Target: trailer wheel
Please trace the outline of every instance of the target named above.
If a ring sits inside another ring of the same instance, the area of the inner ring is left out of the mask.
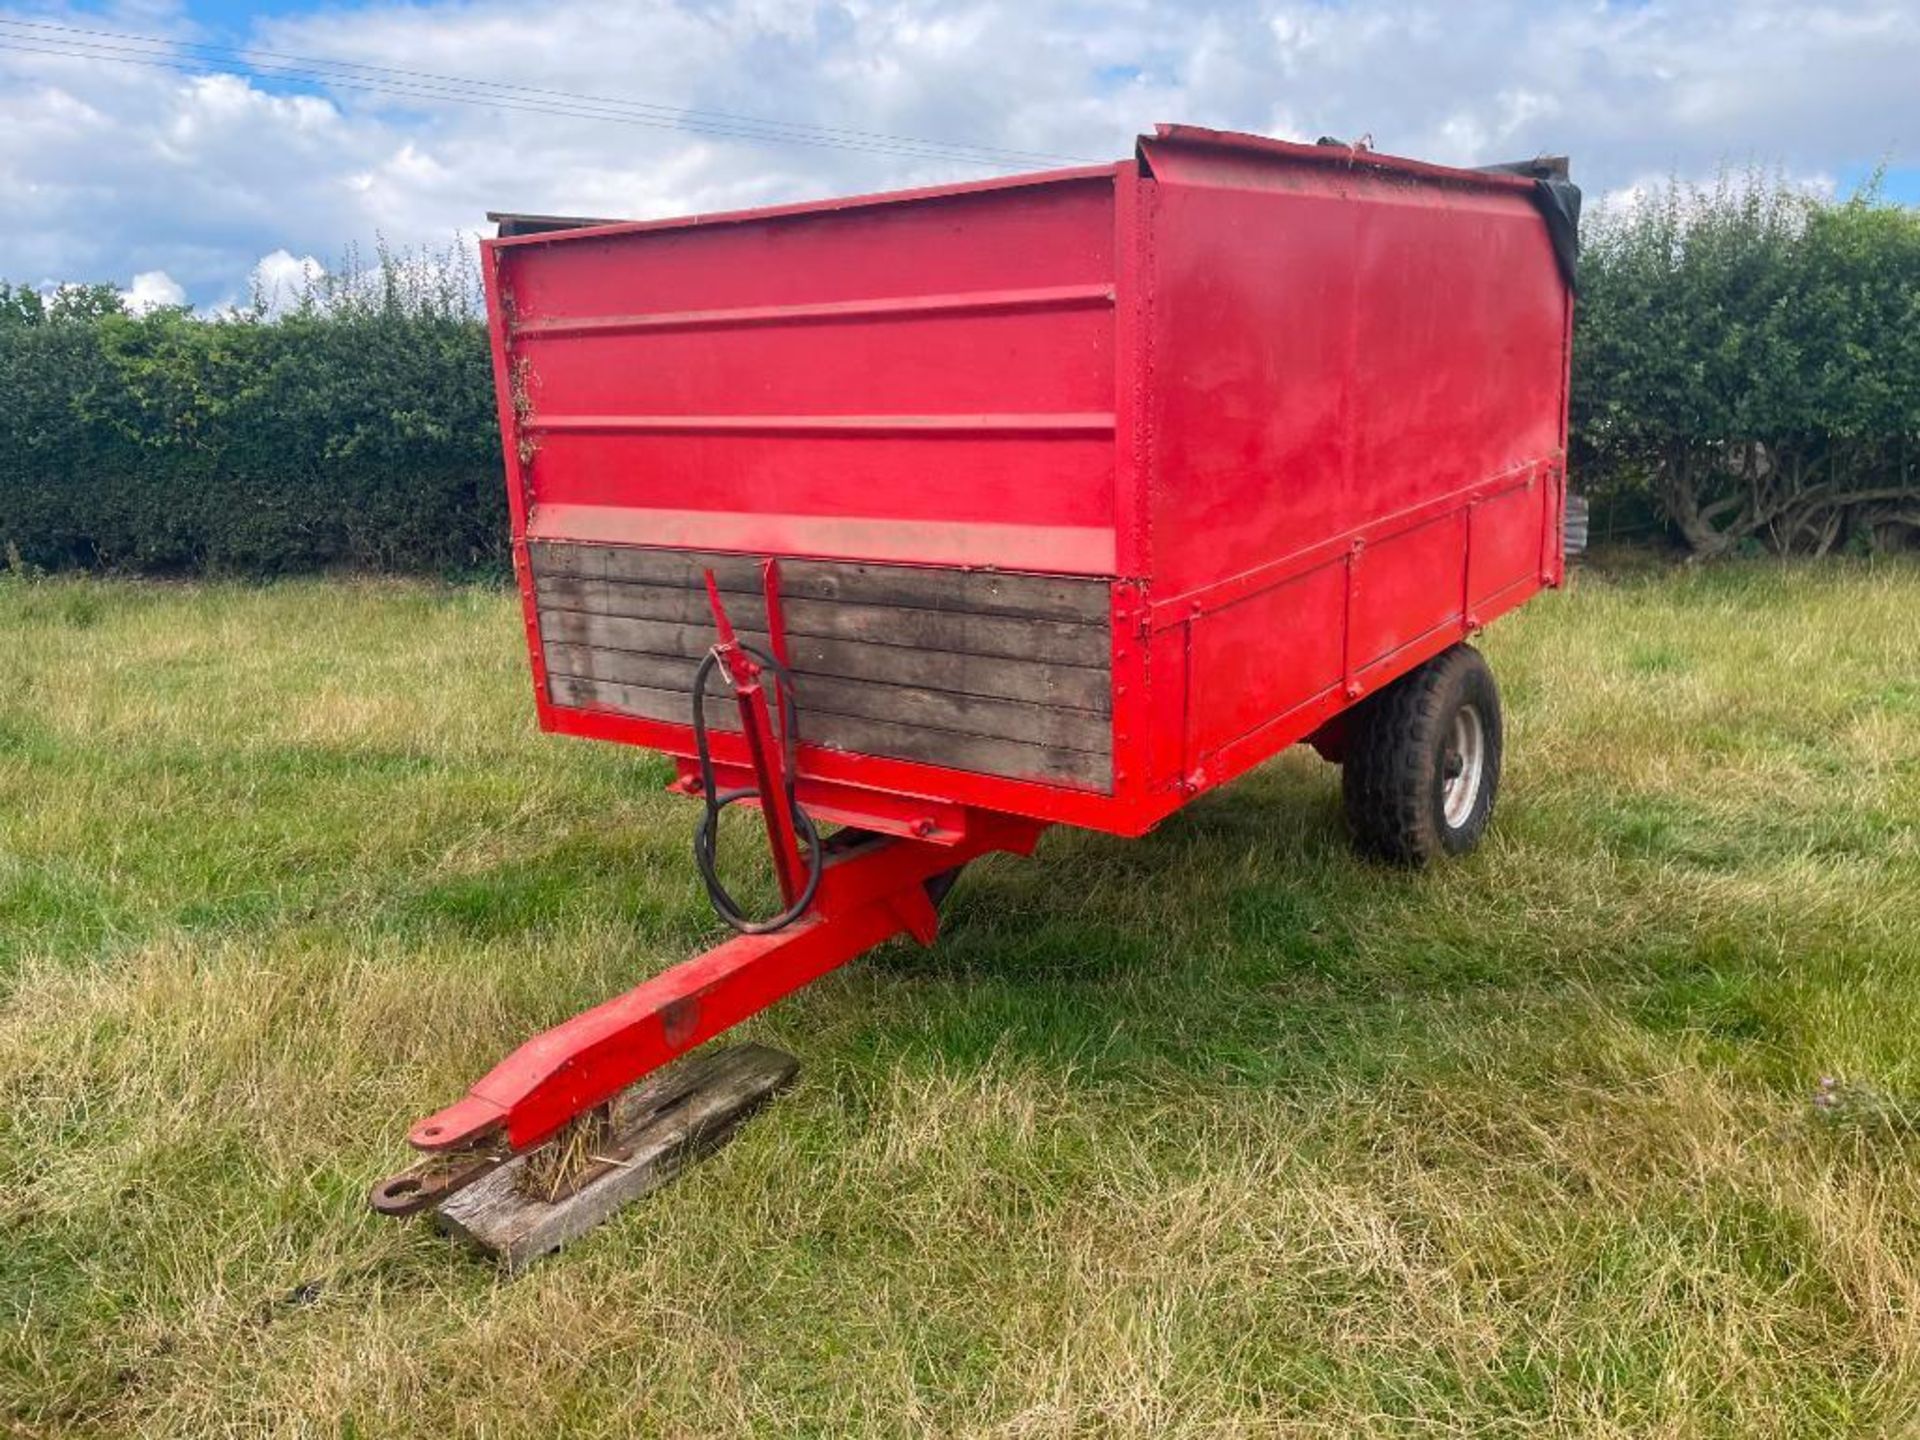
[[[1350,832],[1362,853],[1416,867],[1442,856],[1466,853],[1478,843],[1488,825],[1500,778],[1503,735],[1498,689],[1484,657],[1467,645],[1456,645],[1393,683],[1354,710],[1343,768],[1343,795]]]

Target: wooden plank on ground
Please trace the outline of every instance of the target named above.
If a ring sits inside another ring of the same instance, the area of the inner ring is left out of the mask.
[[[791,1082],[799,1066],[795,1057],[764,1046],[748,1044],[701,1051],[643,1081],[614,1100],[611,1136],[600,1165],[566,1193],[551,1201],[532,1191],[528,1173],[531,1156],[519,1156],[439,1205],[435,1216],[442,1229],[467,1239],[514,1272],[592,1229],[620,1207],[662,1186],[690,1163],[719,1147],[756,1111]]]

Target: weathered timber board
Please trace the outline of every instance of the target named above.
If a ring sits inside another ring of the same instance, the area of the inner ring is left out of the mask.
[[[778,566],[782,596],[852,603],[926,608],[1105,625],[1110,609],[1104,580],[925,567],[783,559]],[[712,567],[720,589],[757,595],[762,592],[761,560],[742,555],[536,541],[529,546],[535,572],[546,576],[619,581],[704,590],[704,571]]]
[[[1003,658],[1090,666],[1104,665],[1110,641],[1107,627],[896,607],[837,606],[824,602],[784,601],[783,616],[788,637],[809,636]],[[715,640],[712,612],[690,606],[663,619],[584,609],[566,603],[570,597],[541,588],[538,593],[542,613],[607,622],[601,632],[626,639],[619,647],[655,653],[703,653]],[[755,603],[736,614],[729,604],[729,617],[742,633],[764,636],[766,618],[763,604]]]
[[[781,610],[804,740],[827,747],[1011,777],[1109,790],[1112,768],[1109,596],[1106,580],[783,559],[780,565]],[[709,567],[728,596],[728,610],[745,643],[769,649],[761,561],[751,556],[537,542],[530,549],[550,696],[558,705],[602,709],[681,724],[690,720],[692,674],[716,638],[702,578]],[[727,695],[717,688],[708,718],[718,730],[738,725]]]
[[[530,1192],[524,1179],[529,1157],[521,1155],[442,1203],[434,1213],[441,1229],[465,1238],[515,1272],[592,1229],[620,1207],[667,1183],[688,1164],[724,1144],[740,1125],[790,1082],[799,1068],[796,1058],[765,1046],[747,1044],[700,1052],[640,1082],[613,1102],[614,1133],[606,1151],[609,1164],[570,1193],[551,1202]]]
[[[786,598],[781,611],[787,634],[856,639],[1016,658],[1051,658],[1086,664],[1087,655],[1105,650],[1108,632],[1106,623],[1068,622],[940,609]],[[542,577],[537,594],[542,608],[699,626],[711,633],[713,618],[705,589],[560,577]],[[766,609],[762,594],[730,594],[725,601],[730,620],[743,631],[765,631]]]
[[[1111,700],[1107,669],[869,645],[810,637],[789,637],[789,661],[797,676],[817,675],[1086,711],[1108,715]],[[630,638],[574,617],[575,612],[543,612],[541,631],[550,670],[589,675],[604,674],[627,683],[690,687],[695,666],[713,642],[710,629],[701,645],[663,654],[605,643],[610,639]],[[628,675],[613,669],[581,668],[576,656],[590,651],[602,666],[618,666],[626,657],[657,663]],[[742,638],[764,647],[767,637],[748,631]],[[556,653],[568,658],[556,663]]]
[[[805,671],[795,672],[796,699],[802,718],[802,735],[810,736],[814,715],[843,715],[927,726],[1107,755],[1111,753],[1111,726],[1105,717],[1092,711],[883,683],[871,679],[847,680]],[[697,660],[554,643],[546,651],[548,674],[681,693],[685,719]],[[722,726],[721,710],[736,715],[731,696],[718,676],[709,678],[709,723]]]
[[[1053,780],[1084,786],[1104,785],[1111,777],[1111,761],[1107,755],[854,716],[802,712],[801,737],[807,743],[864,754],[893,757],[981,773]],[[557,703],[578,708],[599,708],[647,718],[687,723],[689,695],[683,690],[660,690],[568,676],[549,676],[550,692]],[[708,719],[714,730],[738,729],[738,716],[723,697],[708,707]]]

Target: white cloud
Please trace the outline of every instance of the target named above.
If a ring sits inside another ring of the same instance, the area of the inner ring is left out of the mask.
[[[1791,174],[1847,174],[1920,142],[1920,8],[1906,0],[1697,0],[1684,6],[1584,0],[1345,0],[1197,0],[1175,12],[1145,0],[672,0],[559,0],[531,9],[517,0],[373,0],[353,8],[259,19],[247,39],[265,49],[527,87],[490,107],[347,90],[308,95],[241,79],[0,50],[0,277],[71,279],[164,270],[198,300],[238,292],[259,256],[335,256],[348,244],[444,245],[481,227],[488,208],[646,216],[960,178],[983,170],[894,150],[772,146],[685,131],[656,111],[636,125],[576,113],[584,95],[1071,156],[1122,157],[1136,132],[1163,118],[1304,137],[1372,135],[1380,149],[1452,161],[1488,161],[1565,150],[1596,195],[1670,173],[1705,177],[1723,162],[1777,164]],[[141,1],[76,24],[205,39],[173,10]]]
[[[324,265],[313,255],[296,257],[283,247],[261,257],[250,271],[249,290],[272,314],[297,306],[326,273]]]
[[[130,288],[119,293],[124,304],[135,314],[143,314],[154,308],[183,305],[187,298],[185,289],[163,270],[151,270],[134,275]]]

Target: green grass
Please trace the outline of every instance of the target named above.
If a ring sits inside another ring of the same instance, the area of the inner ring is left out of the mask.
[[[1920,567],[1838,565],[1592,573],[1497,626],[1484,642],[1508,696],[1510,751],[1499,817],[1477,856],[1423,876],[1360,864],[1342,842],[1334,769],[1291,754],[1132,843],[1061,831],[1030,862],[995,860],[968,874],[938,949],[885,948],[747,1027],[802,1057],[802,1083],[724,1152],[563,1256],[508,1284],[430,1232],[366,1214],[364,1188],[405,1159],[399,1137],[518,1041],[715,938],[686,850],[693,815],[651,756],[536,734],[514,606],[495,590],[374,583],[202,586],[0,581],[0,1427],[17,1433],[608,1434],[1899,1434],[1920,1392]]]

